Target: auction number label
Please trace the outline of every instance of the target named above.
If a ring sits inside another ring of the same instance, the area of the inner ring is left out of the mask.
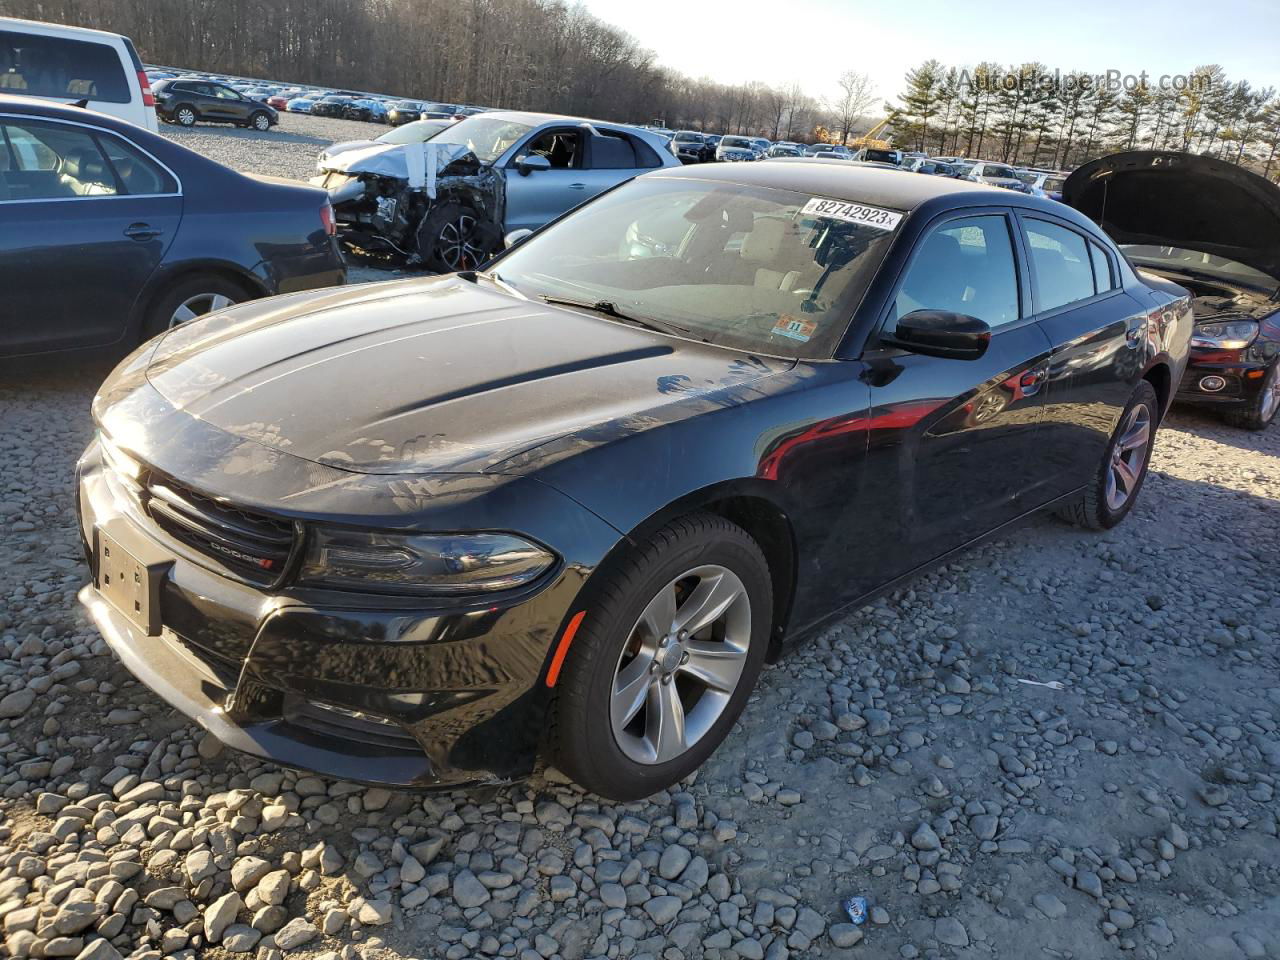
[[[895,229],[901,221],[903,215],[897,212],[850,202],[826,198],[814,197],[807,202],[801,212],[809,215],[846,221],[888,231]]]

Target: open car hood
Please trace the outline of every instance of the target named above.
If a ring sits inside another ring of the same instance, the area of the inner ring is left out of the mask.
[[[1205,253],[1242,263],[1280,281],[1280,188],[1237,165],[1204,156],[1166,151],[1132,151],[1101,157],[1078,168],[1064,181],[1063,201],[1096,221],[1117,243],[1171,246]]]
[[[477,172],[482,164],[466,146],[428,142],[423,143],[403,144],[377,143],[371,146],[346,150],[320,161],[317,167],[326,172],[332,171],[354,176],[368,174],[406,180],[411,187],[418,188],[447,173],[469,174]]]

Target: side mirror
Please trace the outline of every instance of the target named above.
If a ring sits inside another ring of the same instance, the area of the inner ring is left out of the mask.
[[[509,249],[522,242],[528,237],[532,235],[533,231],[527,228],[520,228],[507,233],[504,238],[504,249]]]
[[[540,154],[522,155],[516,159],[516,167],[521,176],[527,176],[536,171],[546,171],[552,169],[548,158]]]
[[[975,360],[983,356],[990,342],[991,332],[989,325],[976,317],[944,311],[920,309],[899,318],[894,335],[882,338],[882,342],[921,355],[960,360]]]

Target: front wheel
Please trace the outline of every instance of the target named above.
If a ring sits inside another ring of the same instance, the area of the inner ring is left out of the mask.
[[[269,116],[264,112],[258,111],[250,118],[250,123],[253,128],[260,132],[265,132],[270,129],[271,123]]]
[[[1154,388],[1147,381],[1141,381],[1135,390],[1108,445],[1098,472],[1083,492],[1058,507],[1059,515],[1070,522],[1089,529],[1099,530],[1108,529],[1118,524],[1132,508],[1146,478],[1159,418],[1159,403]]]
[[[766,655],[772,624],[772,584],[767,562],[758,545],[744,530],[716,515],[694,514],[671,522],[599,572],[589,589],[584,616],[558,680],[549,733],[550,754],[558,767],[587,789],[614,800],[637,800],[677,783],[700,766],[728,734],[754,686]]]
[[[472,269],[486,261],[496,248],[498,238],[495,230],[483,223],[478,215],[472,208],[453,202],[440,203],[424,217],[417,234],[418,255],[429,269],[444,273]]]
[[[1280,360],[1271,365],[1258,393],[1247,407],[1226,412],[1226,420],[1235,426],[1254,431],[1264,430],[1275,417],[1280,407]]]

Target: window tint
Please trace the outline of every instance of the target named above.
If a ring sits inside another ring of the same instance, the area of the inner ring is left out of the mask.
[[[1089,246],[1089,251],[1092,259],[1096,291],[1100,293],[1115,288],[1115,284],[1108,256],[1098,244],[1090,241]]]
[[[1005,217],[992,215],[949,221],[934,231],[920,243],[894,304],[887,333],[895,329],[897,318],[919,309],[942,310],[976,317],[995,327],[1019,319],[1018,282],[1008,226]]]
[[[165,194],[177,192],[178,187],[173,178],[161,167],[131,144],[112,136],[104,135],[99,138],[99,143],[110,162],[125,193],[133,195]]]
[[[554,130],[540,135],[529,143],[525,151],[527,155],[541,155],[546,157],[553,169],[570,169],[580,165],[579,152],[579,138],[576,131]]]
[[[0,188],[0,198],[14,200],[60,199],[93,196],[113,195],[119,192],[114,173],[89,131],[79,128],[37,121],[10,122],[0,127],[6,158],[0,166],[3,184]]]
[[[1047,311],[1094,295],[1093,269],[1084,237],[1075,232],[1041,220],[1026,220],[1026,230],[1033,262],[1040,311]]]
[[[133,97],[118,49],[106,44],[30,34],[0,29],[0,93],[75,99],[85,98],[111,103],[129,103]]]
[[[234,100],[238,100],[242,99],[241,95],[236,91],[228,87],[216,86],[212,88],[214,94],[218,99]]]

